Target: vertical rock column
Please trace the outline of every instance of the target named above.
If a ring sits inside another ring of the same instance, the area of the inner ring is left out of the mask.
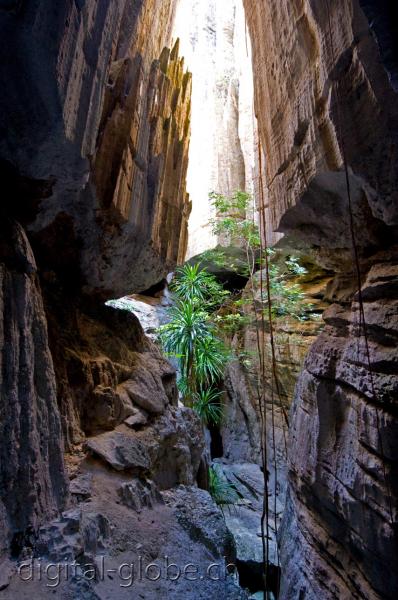
[[[17,554],[26,540],[26,536],[35,531],[45,518],[53,517],[64,504],[66,493],[66,476],[64,468],[62,436],[57,400],[54,370],[47,337],[47,327],[35,261],[28,241],[21,227],[15,223],[5,229],[4,220],[2,224],[0,251],[0,359],[1,363],[0,386],[1,393],[0,416],[0,555],[11,547]]]
[[[368,22],[361,5],[374,16],[375,3],[353,0],[270,0],[266,2],[244,1],[253,47],[256,110],[262,147],[266,156],[266,183],[269,202],[267,213],[270,228],[285,233],[285,246],[306,249],[319,263],[337,274],[326,293],[333,305],[325,312],[326,327],[310,351],[297,386],[291,421],[288,494],[282,537],[282,600],[347,598],[394,599],[398,591],[396,572],[397,441],[396,392],[397,280],[396,228],[397,224],[397,159],[398,121],[394,58],[382,20]],[[367,325],[370,361],[360,320],[348,200],[342,153],[343,143],[348,163],[354,233],[363,285],[364,312]],[[335,88],[339,89],[340,102],[338,106]]]
[[[177,11],[174,32],[181,40],[181,51],[193,76],[192,99],[192,136],[190,150],[190,160],[187,177],[187,187],[192,203],[192,212],[189,225],[190,230],[188,256],[193,256],[217,245],[218,239],[212,235],[210,221],[215,215],[209,199],[209,193],[213,191],[228,195],[238,190],[253,191],[254,145],[253,88],[251,66],[251,51],[250,40],[246,33],[242,0],[219,2],[215,0],[181,0]]]
[[[105,102],[94,165],[93,177],[103,216],[122,228],[126,243],[136,247],[136,252],[146,271],[153,270],[152,277],[159,271],[159,279],[163,273],[159,269],[159,257],[163,257],[162,271],[166,267],[170,270],[185,259],[188,221],[190,210],[189,198],[185,186],[190,135],[191,75],[184,71],[184,61],[179,56],[179,44],[177,40],[172,50],[164,48],[159,58],[153,61],[147,73],[144,68],[144,61],[140,54],[113,62],[110,68],[109,83],[105,96]],[[139,247],[140,239],[149,236],[150,245]]]

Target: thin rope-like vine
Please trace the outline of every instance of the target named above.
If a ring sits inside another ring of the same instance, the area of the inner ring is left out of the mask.
[[[277,370],[274,323],[273,321],[271,287],[270,274],[270,265],[268,251],[267,226],[265,214],[265,208],[264,187],[262,173],[262,152],[260,138],[258,140],[259,195],[260,233],[260,291],[262,303],[264,299],[264,286],[263,263],[265,267],[265,278],[266,296],[268,308],[268,322],[271,353],[271,364],[272,368],[271,385],[271,415],[272,441],[274,464],[274,520],[278,569],[280,565],[278,538],[277,505],[278,471],[276,448],[275,415],[275,408],[274,395],[275,389],[279,399],[280,409],[283,416],[282,429],[284,438],[286,457],[287,455],[287,446],[285,425],[287,429],[289,425],[288,417],[282,399]],[[261,323],[263,344],[262,345],[263,352],[265,352],[265,320],[264,309],[261,312]],[[269,519],[268,496],[264,503],[262,519]],[[265,389],[265,361],[263,358],[262,367],[262,380]],[[264,470],[265,478],[268,482],[268,472],[266,467]],[[267,432],[265,427],[264,435],[265,439],[264,443],[266,446],[267,438]],[[264,404],[263,411],[266,412],[265,391],[264,394]],[[279,588],[279,569],[277,587]]]
[[[256,302],[254,283],[255,265],[255,255],[250,258],[248,245],[246,249],[248,265],[251,265],[250,272],[251,291],[253,307],[255,318],[255,325],[257,348],[260,366],[260,376],[261,386],[259,383],[259,378],[256,378],[256,384],[257,398],[260,416],[261,435],[260,442],[262,463],[263,481],[263,499],[261,521],[261,531],[263,562],[263,574],[264,598],[268,598],[268,578],[269,556],[269,505],[268,500],[269,496],[268,479],[268,458],[266,432],[267,421],[266,417],[265,394],[265,380],[263,376],[265,372],[264,358],[264,338],[262,344],[257,324],[259,320]]]

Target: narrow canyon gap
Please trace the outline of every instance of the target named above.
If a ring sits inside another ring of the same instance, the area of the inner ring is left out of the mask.
[[[257,357],[248,369],[244,361],[257,352],[258,317],[246,308],[247,322],[227,340],[236,354],[226,365],[222,386],[224,418],[210,437],[197,413],[180,401],[175,367],[160,350],[156,334],[170,302],[165,281],[178,265],[202,263],[244,301],[254,283],[256,306],[263,301],[259,271],[251,278],[212,263],[205,251],[222,248],[237,261],[240,255],[211,230],[210,221],[218,216],[208,192],[229,196],[245,189],[254,200],[254,219],[266,215],[262,234],[278,257],[300,257],[306,268],[298,283],[317,318],[285,323],[276,333],[276,367],[281,404],[272,406],[273,378],[269,329],[264,334],[266,414],[274,419],[276,448],[268,435],[270,495],[270,599],[278,592],[281,600],[396,599],[398,591],[397,498],[398,179],[397,12],[392,3],[367,0],[96,0],[8,0],[0,3],[1,92],[0,99],[0,168],[3,193],[0,208],[0,361],[0,598],[186,598],[245,599],[262,597],[259,482],[261,478],[260,426],[254,391],[261,367]],[[222,511],[209,493],[208,469],[211,459],[241,495],[236,507]],[[39,565],[74,563],[80,564],[77,574],[59,570],[53,587],[37,575]],[[169,575],[189,564],[198,568],[198,578]],[[133,576],[131,566],[143,563],[144,576]],[[94,576],[81,577],[85,565],[95,566]],[[133,312],[119,299],[126,298],[136,303]],[[289,412],[289,431],[284,424],[284,412]],[[211,577],[213,564],[221,577]]]

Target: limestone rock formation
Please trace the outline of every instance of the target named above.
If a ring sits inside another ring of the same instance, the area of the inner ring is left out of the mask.
[[[178,57],[178,44],[170,53],[171,29],[176,4],[174,0],[148,0],[144,2],[70,2],[54,4],[45,0],[39,2],[15,3],[13,10],[0,9],[2,63],[1,80],[9,92],[1,97],[1,127],[0,158],[9,162],[23,176],[46,182],[50,191],[21,209],[22,197],[17,200],[23,220],[36,240],[35,252],[42,252],[47,267],[70,272],[75,281],[81,280],[87,292],[96,292],[107,298],[145,289],[163,277],[183,256],[186,245],[187,220],[190,208],[185,186],[189,142],[190,76],[183,72],[183,63]]]
[[[191,111],[191,80],[172,37],[176,0],[65,0],[8,0],[0,3],[0,82],[0,169],[3,197],[0,209],[0,348],[1,376],[0,431],[0,591],[5,599],[51,595],[44,580],[33,579],[28,590],[15,569],[24,560],[85,560],[94,568],[94,581],[75,576],[62,581],[58,591],[63,598],[115,597],[112,577],[97,577],[105,559],[110,570],[143,558],[146,565],[170,556],[182,567],[188,559],[205,572],[201,584],[182,577],[177,598],[246,598],[229,574],[215,582],[205,575],[207,566],[216,560],[224,571],[228,560],[236,560],[235,549],[220,512],[207,492],[195,487],[203,462],[203,427],[192,409],[178,407],[175,373],[131,313],[104,305],[105,300],[145,290],[164,278],[185,255],[190,202],[186,189]],[[290,418],[291,432],[287,473],[287,500],[281,534],[282,600],[352,598],[367,600],[396,599],[398,591],[396,567],[397,545],[397,280],[398,162],[397,48],[386,3],[364,0],[243,0],[253,47],[256,116],[263,160],[268,240],[283,234],[281,248],[303,252],[334,275],[322,294],[330,305],[324,316],[325,327],[310,349],[298,382]],[[218,102],[211,118],[204,102],[197,123],[220,119],[216,135],[195,138],[198,159],[217,156],[217,171],[210,178],[223,193],[245,185],[256,162],[252,149],[251,100],[244,66],[249,64],[239,0],[209,2],[210,11],[202,13],[204,46],[211,50],[206,64],[216,66],[216,77],[204,78]],[[252,384],[259,365],[249,374],[237,362],[229,367],[226,380],[228,406],[222,432],[227,460],[258,461],[258,421]],[[283,401],[286,405],[315,327],[293,345],[294,329],[289,322],[276,341]],[[161,577],[159,581],[139,581],[133,593],[146,597],[174,597],[176,582]],[[244,351],[255,348],[255,328],[248,328],[235,344]],[[276,415],[277,448],[284,448],[281,412]],[[253,562],[247,543],[237,549],[243,563]],[[246,503],[245,518],[252,535],[253,518]],[[285,477],[285,456],[278,456],[278,466]],[[207,195],[208,177],[197,188]],[[278,497],[277,513],[284,503],[284,491]],[[189,43],[200,44],[198,30]],[[363,289],[358,293],[358,267]]]
[[[189,69],[193,74],[192,101],[192,132],[187,179],[187,186],[192,202],[192,217],[189,224],[189,236],[188,257],[195,256],[217,244],[216,236],[212,235],[210,221],[215,215],[208,194],[213,191],[230,195],[237,190],[253,191],[253,182],[255,166],[254,147],[253,83],[252,79],[250,38],[247,34],[242,0],[230,0],[223,2],[216,0],[180,0],[173,34],[181,39],[181,49]]]
[[[93,0],[58,3],[41,0],[3,3],[0,7],[1,84],[8,91],[0,97],[0,168],[4,197],[1,207],[2,372],[1,425],[0,557],[11,549],[17,555],[32,544],[41,524],[62,509],[68,496],[63,451],[68,450],[68,466],[72,476],[85,436],[111,431],[127,419],[141,414],[130,433],[177,400],[174,371],[148,341],[134,320],[102,305],[105,299],[142,290],[162,279],[184,256],[190,207],[185,184],[190,132],[191,79],[178,55],[178,43],[169,50],[176,1],[172,0],[97,2]],[[139,397],[149,411],[145,416],[136,402],[139,369],[149,377],[139,385]],[[87,494],[77,486],[72,497],[83,497]],[[130,387],[135,386],[134,395],[125,390],[131,375]]]
[[[332,305],[325,315],[326,327],[311,349],[298,385],[293,410],[290,457],[290,484],[285,520],[282,551],[285,558],[284,566],[291,575],[284,578],[283,597],[296,597],[298,588],[313,599],[325,592],[343,597],[356,594],[359,598],[394,598],[398,583],[394,567],[397,553],[397,542],[391,520],[395,518],[397,490],[395,465],[397,430],[394,405],[398,387],[396,346],[398,307],[398,264],[396,253],[386,264],[384,256],[371,269],[363,288],[371,361],[369,367],[365,342],[360,334],[358,297],[354,298],[351,306]]]
[[[261,517],[263,509],[264,479],[260,467],[252,463],[243,463],[225,464],[223,460],[220,467],[228,483],[236,489],[239,496],[235,509],[225,510],[225,518],[227,526],[233,536],[236,546],[236,558],[240,576],[239,580],[241,586],[255,593],[263,588],[262,579],[263,551],[261,528]],[[277,534],[284,508],[282,495],[275,497],[275,481],[273,475],[269,482],[269,523],[268,534],[269,556],[269,589],[276,594],[278,587],[279,570],[278,563]]]
[[[266,306],[261,300],[260,282],[261,274],[257,273],[244,289],[242,297],[247,303],[244,308],[245,317],[247,321],[231,341],[235,354],[239,358],[227,365],[225,379],[226,396],[224,401],[225,415],[220,431],[222,436],[224,456],[230,462],[261,462],[260,427],[260,414],[257,385],[262,372],[258,355],[258,343],[264,346],[265,374],[265,397],[267,412],[270,466],[272,472],[273,454],[273,434],[272,421],[274,424],[280,484],[285,487],[287,429],[283,413],[288,413],[293,400],[296,381],[303,367],[304,361],[309,349],[324,325],[319,317],[322,310],[328,307],[328,303],[320,299],[325,295],[327,286],[331,279],[327,272],[309,262],[307,274],[295,278],[295,283],[300,286],[305,298],[305,303],[312,307],[303,321],[299,321],[289,315],[275,318],[273,325],[274,329],[276,368],[278,380],[278,390],[275,385],[272,372],[272,357],[270,335],[268,321],[264,322],[265,330],[263,338],[261,312]],[[253,306],[252,289],[255,293],[256,313]],[[261,275],[265,280],[265,272]]]
[[[162,501],[162,498],[154,482],[137,479],[129,483],[123,484],[119,489],[119,494],[124,504],[139,513],[144,507],[153,508],[157,502]]]
[[[262,149],[266,156],[267,218],[269,229],[285,232],[284,245],[312,252],[320,263],[337,273],[326,294],[336,304],[325,314],[326,328],[310,352],[298,384],[292,415],[292,432],[289,463],[288,507],[285,514],[282,541],[282,596],[284,600],[301,598],[395,598],[398,588],[393,560],[397,553],[396,530],[390,520],[396,521],[397,490],[396,485],[396,360],[393,348],[396,338],[396,252],[393,248],[397,219],[397,102],[393,65],[397,64],[386,21],[376,18],[384,11],[374,3],[355,0],[289,2],[284,0],[260,3],[244,0],[253,44],[256,112]],[[369,362],[359,314],[354,246],[357,253],[363,286],[364,315],[367,325],[370,358]],[[351,199],[349,205],[343,160],[347,160]],[[366,15],[373,15],[374,21],[368,22]]]
[[[27,593],[34,598],[45,597],[51,590],[52,582],[46,576],[48,564],[61,564],[56,593],[66,597],[81,598],[125,597],[134,596],[146,598],[156,597],[207,598],[211,597],[245,600],[248,596],[244,590],[240,589],[227,569],[227,563],[234,564],[236,557],[234,544],[221,513],[207,492],[191,486],[180,486],[160,493],[153,482],[142,478],[138,480],[127,473],[108,469],[101,463],[88,462],[81,464],[83,470],[91,471],[91,495],[40,529],[34,555],[20,560],[13,571],[7,570],[8,581],[1,597],[6,600],[22,597]],[[65,562],[71,566],[75,560],[76,568],[68,573],[65,569]],[[30,580],[21,581],[17,573],[17,567],[26,579],[32,573]],[[38,576],[39,555],[43,577]]]
[[[0,227],[1,234],[0,251],[0,308],[2,316],[0,323],[1,400],[0,411],[0,557],[10,549],[17,555],[44,518],[51,518],[64,506],[67,493],[67,481],[64,463],[60,415],[58,407],[53,363],[49,347],[47,327],[36,263],[31,248],[22,228],[15,222],[2,221]]]
[[[93,177],[100,206],[110,221],[122,225],[114,248],[109,250],[113,257],[128,248],[131,255],[125,265],[118,263],[116,272],[112,274],[105,262],[102,269],[114,283],[111,288],[113,292],[120,295],[126,291],[126,281],[132,281],[130,290],[144,289],[184,259],[187,246],[187,231],[190,206],[185,184],[187,170],[190,127],[191,75],[184,72],[184,60],[178,57],[179,44],[177,40],[172,51],[165,47],[159,58],[152,63],[149,75],[145,70],[141,56],[116,60],[110,67],[108,86],[106,92],[95,157]],[[141,268],[134,273],[131,263],[133,258]],[[139,278],[148,278],[140,283]],[[169,234],[177,231],[177,236]]]
[[[358,0],[345,0],[316,2],[309,0],[291,3],[286,0],[261,3],[245,0],[246,13],[253,44],[256,114],[261,132],[260,138],[266,158],[270,229],[278,230],[281,217],[301,200],[304,192],[311,192],[319,174],[328,173],[329,181],[335,176],[338,188],[339,171],[342,166],[343,138],[348,162],[356,177],[363,178],[363,188],[373,215],[389,224],[396,223],[396,170],[390,167],[389,156],[394,161],[394,145],[397,115],[395,90],[390,86],[374,37]],[[332,87],[338,81],[341,99],[339,108]],[[316,188],[318,199],[321,203],[322,182]],[[326,187],[324,199],[327,204],[328,192]]]

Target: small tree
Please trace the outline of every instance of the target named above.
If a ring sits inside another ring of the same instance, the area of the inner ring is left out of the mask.
[[[259,255],[261,244],[259,227],[256,221],[255,210],[252,197],[248,193],[239,191],[228,197],[213,192],[210,196],[217,213],[217,217],[211,221],[214,234],[228,236],[233,243],[238,244],[246,253],[246,267],[245,271],[252,284],[254,293],[254,283],[255,275],[259,265]],[[306,300],[300,286],[291,279],[306,273],[306,269],[299,264],[299,260],[294,256],[289,257],[281,264],[277,263],[275,259],[276,254],[275,250],[269,248],[264,251],[268,254],[270,266],[269,273],[273,317],[291,317],[298,320],[305,320],[309,318],[311,306]],[[226,314],[223,319],[226,326],[236,327],[245,322],[239,310],[245,299],[239,299],[231,308],[231,312]],[[224,266],[234,269],[234,265],[228,264],[227,254],[216,250],[215,254],[219,263],[224,258]],[[262,310],[268,311],[268,299],[265,294],[261,298]],[[208,253],[206,257],[210,258],[212,254]]]
[[[210,317],[211,311],[221,304],[228,294],[212,275],[198,265],[186,265],[176,271],[176,275],[171,287],[175,297],[176,303],[169,311],[170,322],[160,328],[160,336],[165,350],[179,359],[181,377],[179,381],[179,388],[186,404],[194,406],[204,421],[208,421],[210,416],[214,420],[217,414],[218,399],[216,391],[213,387],[222,377],[226,363],[228,359],[228,354],[222,340],[218,337],[216,328]]]

